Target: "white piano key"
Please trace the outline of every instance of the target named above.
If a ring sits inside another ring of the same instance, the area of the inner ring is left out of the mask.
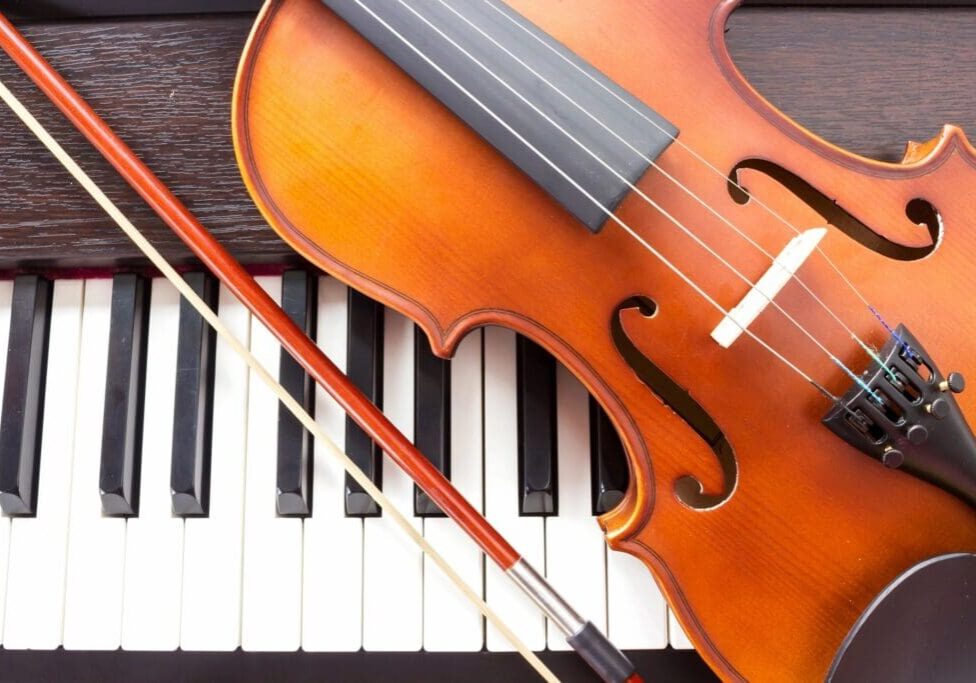
[[[2,281],[0,285],[0,359],[3,363],[1,367],[5,367],[6,356],[9,334],[12,294],[14,284],[10,281]],[[4,613],[10,534],[10,518],[0,513],[0,614]],[[0,372],[0,396],[2,396],[4,379],[4,373]],[[0,644],[3,643],[4,626],[0,622]]]
[[[302,518],[277,517],[276,508],[276,471],[278,399],[253,371],[250,376],[247,427],[247,452],[244,513],[244,543],[242,629],[242,649],[249,651],[295,651],[301,646],[302,602]],[[278,365],[280,346],[263,324],[251,318],[251,351],[260,363],[274,376]],[[277,303],[280,299],[281,277],[262,277],[257,280]]]
[[[419,651],[423,643],[423,572],[422,553],[384,513],[382,517],[364,518],[363,646],[366,651]],[[383,406],[385,414],[407,437],[412,439],[414,411],[414,324],[402,315],[387,309],[385,316],[383,383]],[[383,491],[399,509],[407,515],[417,529],[421,529],[421,520],[413,517],[413,481],[388,459],[384,458],[382,484]]]
[[[103,517],[98,483],[99,474],[111,303],[112,280],[88,280],[85,285],[75,432],[75,455],[73,463],[66,582],[63,645],[67,650],[113,650],[120,646],[121,632],[126,520],[119,517]]]
[[[125,580],[123,596],[122,643],[123,649],[144,651],[174,650],[179,646],[183,551],[183,520],[172,515],[170,479],[180,297],[178,291],[164,277],[152,280],[147,345],[141,467],[138,516],[127,520],[125,556]]]
[[[211,454],[211,479],[208,517],[184,519],[183,589],[181,617],[180,644],[182,649],[201,651],[234,651],[241,643],[242,557],[244,518],[244,493],[249,370],[245,363],[226,342],[218,338],[215,356]],[[250,316],[246,308],[225,287],[221,285],[218,309],[219,316],[237,338],[247,343],[250,332]]]
[[[451,364],[451,479],[453,484],[476,509],[483,510],[482,482],[482,331],[472,332],[459,346]],[[482,615],[449,581],[430,559],[424,557],[424,650],[429,651],[473,652],[482,650],[484,642],[484,625]],[[481,551],[450,519],[430,517],[423,520],[425,537],[459,573],[466,583],[477,591],[483,592],[483,564]]]
[[[608,616],[609,638],[618,647],[624,649],[662,649],[668,646],[668,612],[666,603],[650,572],[640,560],[628,554],[607,550]]]
[[[76,397],[84,285],[82,281],[60,280],[54,283],[46,379],[37,513],[35,517],[14,519],[11,527],[10,560],[7,584],[7,604],[3,630],[5,634],[4,647],[8,649],[50,650],[59,647],[62,641],[67,543],[75,428]],[[5,344],[7,335],[0,329]]]
[[[490,327],[484,330],[484,443],[485,512],[487,518],[540,573],[545,568],[544,523],[541,517],[520,517],[518,509],[517,480],[517,461],[518,453],[516,391],[516,345],[514,332],[500,328]],[[521,591],[492,562],[487,562],[486,600],[504,622],[512,626],[517,636],[532,650],[543,650],[547,644],[545,618]],[[511,644],[489,624],[487,630],[487,647],[489,651],[513,651]]]
[[[688,638],[673,612],[668,608],[668,615],[669,642],[672,648],[679,650],[693,650],[694,646]]]
[[[344,516],[344,469],[316,443],[314,453],[312,516],[304,520],[304,547],[302,648],[306,651],[358,651],[362,645],[363,519]],[[347,350],[347,288],[335,278],[321,277],[318,289],[318,329],[316,337],[324,353],[344,372]],[[315,387],[315,420],[340,448],[345,442],[346,413],[319,387]]]
[[[582,615],[606,634],[606,572],[604,536],[592,513],[590,462],[589,416],[589,396],[582,384],[561,364],[557,364],[557,399],[558,515],[546,518],[546,561],[548,580]],[[559,628],[551,620],[548,624],[548,645],[551,650],[571,650]]]

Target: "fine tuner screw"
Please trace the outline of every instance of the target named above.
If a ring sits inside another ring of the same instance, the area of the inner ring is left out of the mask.
[[[939,385],[939,389],[943,392],[950,391],[957,394],[961,393],[965,390],[966,384],[964,376],[961,373],[953,372],[948,375],[946,380],[942,381]]]
[[[933,415],[936,419],[943,420],[949,416],[951,409],[948,400],[943,398],[938,398],[925,407],[927,412]]]
[[[923,444],[928,440],[929,434],[928,430],[924,426],[916,424],[908,428],[906,435],[910,443],[916,446],[919,446]]]
[[[882,462],[884,466],[892,469],[896,469],[902,465],[904,461],[904,456],[902,452],[894,448],[889,446],[885,451],[882,457]]]

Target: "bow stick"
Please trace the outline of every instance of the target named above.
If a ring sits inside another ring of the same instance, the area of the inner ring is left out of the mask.
[[[325,433],[315,420],[271,374],[230,330],[214,311],[190,286],[77,163],[0,80],[0,98],[36,136],[109,216],[176,288],[217,333],[242,358],[246,364],[326,450],[332,457],[336,458],[349,473],[411,539],[433,560],[449,579],[513,645],[516,649],[546,681],[558,680],[538,658],[490,608],[411,524],[404,515],[356,464]]]
[[[427,495],[480,547],[565,634],[570,645],[607,683],[635,683],[642,680],[629,660],[589,621],[585,621],[365,396],[291,320],[244,269],[19,32],[0,13],[0,46],[196,255],[267,328],[296,361]],[[0,96],[170,281],[275,393],[286,407],[310,431],[409,536],[429,556],[546,680],[557,680],[533,652],[529,651],[389,501],[353,461],[326,436],[315,422],[218,319],[209,308],[16,98],[0,83]]]

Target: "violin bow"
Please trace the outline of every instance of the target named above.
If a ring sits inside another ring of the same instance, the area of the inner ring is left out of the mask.
[[[284,312],[229,253],[4,16],[0,12],[0,46],[204,264],[277,339],[279,343],[404,472],[469,536],[566,636],[568,644],[608,683],[635,683],[642,680],[631,662],[591,622],[584,620],[554,588],[499,533],[452,485]],[[0,82],[0,97],[175,287],[274,393],[282,403],[431,559],[546,681],[558,680],[534,652],[530,651],[347,455],[324,432],[315,421],[217,317],[209,307],[7,88]]]

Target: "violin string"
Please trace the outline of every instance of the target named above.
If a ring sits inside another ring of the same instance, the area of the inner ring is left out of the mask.
[[[326,434],[324,430],[294,397],[285,389],[218,316],[216,312],[204,301],[115,204],[5,85],[0,80],[0,97],[25,125],[191,305],[319,443],[379,505],[395,523],[444,573],[455,586],[517,650],[544,680],[558,683],[558,679],[481,598],[392,502],[342,449]]]
[[[772,267],[780,270],[799,285],[860,347],[866,350],[868,346],[841,317],[797,274],[788,268],[764,247],[756,241],[745,231],[653,159],[632,144],[550,80],[508,49],[480,27],[443,0],[436,0],[445,8],[528,71],[653,168],[769,260]],[[645,119],[651,121],[674,142],[676,137],[596,79],[529,30],[514,18],[503,12],[489,1],[485,0],[486,4],[513,24],[611,93]],[[890,374],[890,370],[878,355],[867,355]],[[798,236],[802,233],[791,225]],[[766,297],[772,303],[772,298]]]
[[[591,202],[612,221],[638,242],[668,269],[711,306],[769,353],[812,386],[829,400],[835,402],[840,400],[804,371],[746,326],[739,323],[726,309],[680,268],[637,233],[634,229],[598,200],[522,135],[397,30],[360,0],[354,0],[359,7],[435,70],[488,115],[503,127]],[[852,378],[870,392],[870,388],[865,386],[862,381],[851,373]]]
[[[805,336],[812,342],[840,369],[855,383],[862,384],[860,378],[852,371],[817,338],[770,296],[756,288],[756,284],[694,232],[657,202],[632,183],[609,164],[509,84],[416,10],[404,0],[397,1],[450,44],[532,109],[566,137],[622,181],[643,200],[690,238],[738,278],[759,294]],[[628,228],[628,233],[636,239],[637,232]],[[638,238],[638,242],[647,248],[648,242]],[[608,214],[613,213],[601,205],[601,209]],[[600,203],[590,196],[591,202]]]
[[[696,160],[721,179],[747,196],[777,221],[796,234],[801,234],[802,230],[787,219],[736,180],[724,173],[703,155],[634,106],[624,98],[541,39],[515,18],[510,16],[489,0],[481,0],[490,8],[551,51],[557,56],[582,74],[636,114],[654,126],[672,142],[687,152]],[[816,250],[853,293],[880,321],[884,327],[890,329],[868,300],[828,254],[818,245]]]

